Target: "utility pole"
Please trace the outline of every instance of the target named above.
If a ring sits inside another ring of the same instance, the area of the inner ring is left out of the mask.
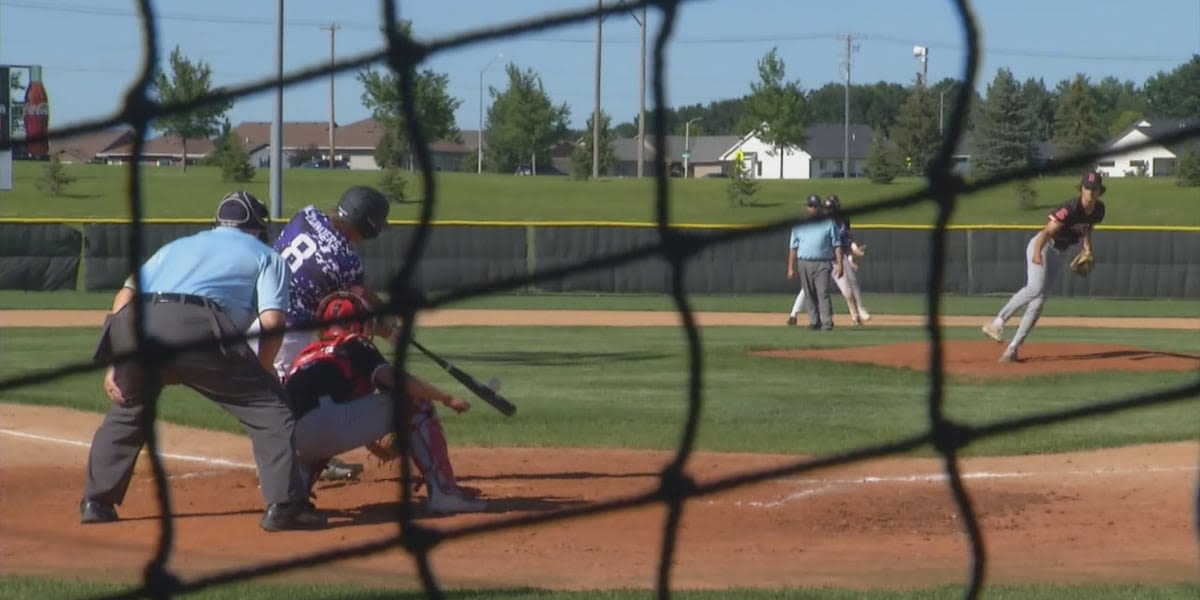
[[[646,71],[647,27],[647,7],[643,5],[639,21],[640,29],[640,74],[639,97],[638,139],[637,150],[637,177],[642,178],[644,173],[645,125]]]
[[[601,101],[601,67],[602,45],[602,28],[603,14],[598,13],[596,24],[594,100],[593,129],[592,179],[598,179],[599,175],[600,155],[600,123]],[[603,11],[603,0],[597,0],[597,11]]]
[[[330,35],[330,65],[331,71],[329,81],[329,121],[328,125],[329,135],[329,165],[331,169],[335,168],[336,155],[335,148],[335,110],[334,106],[335,98],[335,74],[333,70],[335,63],[335,39],[336,31],[341,28],[335,22],[327,26],[321,26],[321,30],[328,30]]]
[[[282,147],[283,91],[284,62],[283,58],[284,18],[284,0],[276,0],[275,74],[276,80],[276,86],[274,93],[273,119],[270,134],[270,176],[269,189],[271,204],[271,215],[273,219],[280,219],[282,214]]]
[[[852,54],[854,49],[853,42],[854,37],[852,33],[845,36],[845,56],[843,65],[845,76],[844,99],[844,157],[842,173],[843,178],[849,178],[850,174],[850,156],[849,152],[850,142],[850,97]]]

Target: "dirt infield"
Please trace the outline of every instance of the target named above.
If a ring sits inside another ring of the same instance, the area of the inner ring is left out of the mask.
[[[679,588],[767,587],[817,585],[902,587],[963,582],[969,553],[937,461],[901,457],[808,474],[691,501],[685,512],[673,580]],[[1072,454],[966,460],[964,464],[968,487],[985,531],[991,582],[1195,582],[1198,557],[1193,523],[1199,443],[1181,443]],[[117,524],[82,526],[76,520],[87,445],[102,416],[53,408],[0,405],[0,479],[4,481],[2,572],[136,580],[157,539],[157,508],[143,460]],[[396,472],[376,468],[360,450],[343,458],[369,464],[361,482],[320,484],[316,504],[335,513],[328,531],[269,534],[257,529],[260,504],[248,441],[238,436],[163,425],[160,429],[177,512],[176,549],[171,567],[190,577],[386,537],[396,531],[388,520],[397,502]],[[558,589],[652,587],[665,511],[654,507],[459,540],[439,546],[432,555],[434,570],[447,586],[530,586]],[[446,527],[580,506],[654,489],[668,453],[621,450],[452,449],[452,458],[464,483],[480,487],[496,512],[425,520],[432,527]],[[395,551],[289,574],[282,579],[410,587],[417,582],[411,558]],[[701,482],[723,474],[782,464],[798,457],[700,453],[690,461],[689,472]]]
[[[429,311],[421,314],[419,325],[425,327],[462,326],[492,327],[523,326],[678,327],[682,323],[677,313],[669,311],[567,310],[510,310],[452,309]],[[106,311],[36,310],[0,310],[0,327],[100,327]],[[1155,318],[1043,317],[1038,324],[1044,327],[1084,327],[1095,328],[1200,330],[1200,318]],[[703,327],[736,326],[755,326],[772,327],[781,326],[784,320],[780,314],[740,312],[696,312],[697,324]],[[876,314],[870,323],[870,327],[907,327],[924,326],[928,319],[919,315],[890,315]],[[942,316],[942,326],[964,326],[979,327],[987,318],[975,316]],[[835,315],[835,324],[848,325],[846,314]]]
[[[968,575],[969,550],[937,460],[897,457],[806,474],[690,501],[684,514],[672,580],[677,589],[802,586],[899,587],[962,583]],[[1200,443],[1178,443],[1056,455],[969,459],[962,467],[986,537],[990,583],[1143,583],[1194,582],[1199,562],[1194,525]],[[151,481],[143,460],[117,524],[80,526],[78,508],[90,438],[103,415],[52,408],[0,404],[0,538],[0,572],[135,581],[154,550],[159,526]],[[393,536],[398,472],[376,468],[361,449],[342,458],[368,464],[361,482],[318,485],[318,506],[333,512],[332,526],[326,531],[269,534],[257,529],[261,506],[248,440],[241,436],[159,424],[177,519],[172,569],[188,578]],[[551,589],[651,588],[654,584],[665,509],[655,506],[608,515],[478,536],[443,544],[431,556],[439,581],[450,587],[535,587]],[[626,450],[461,448],[450,430],[451,454],[463,483],[480,488],[495,508],[487,514],[422,519],[431,527],[450,527],[576,507],[653,490],[670,453]],[[489,325],[676,326],[678,317],[670,312],[492,311],[444,311],[424,316],[422,326]],[[280,580],[410,587],[418,584],[412,559],[399,550],[286,574]],[[701,482],[723,475],[794,462],[797,456],[697,453],[688,464],[689,473]],[[104,313],[69,311],[0,311],[0,326],[96,326]],[[1125,355],[1009,365],[1019,369],[1061,368],[1066,362],[1113,368],[1111,359],[1141,367],[1180,359],[1195,368],[1197,358]],[[1045,320],[1041,325],[1191,329],[1195,320]],[[776,314],[704,313],[698,318],[702,326],[781,325]],[[954,343],[947,347],[966,366],[973,351],[994,371],[999,345]],[[911,368],[922,368],[923,345],[875,352],[905,359]],[[921,325],[923,318],[879,316],[872,325]],[[1092,348],[1070,350],[1074,355],[1130,351]],[[978,318],[947,318],[946,324],[978,325]],[[1049,346],[1029,345],[1032,359]]]
[[[955,340],[944,342],[943,362],[947,373],[975,378],[1023,377],[1033,375],[1109,371],[1151,371],[1160,372],[1200,370],[1200,355],[1154,351],[1124,346],[1092,344],[1040,343],[1026,345],[1022,349],[1020,362],[1015,364],[1000,364],[996,362],[1004,347],[989,341],[968,341]],[[753,355],[776,358],[809,359],[866,364],[925,371],[929,366],[929,344],[921,342],[829,349],[779,349],[752,351]]]

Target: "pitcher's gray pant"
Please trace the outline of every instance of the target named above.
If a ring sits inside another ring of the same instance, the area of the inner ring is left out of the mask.
[[[798,259],[798,271],[802,288],[807,297],[807,306],[810,326],[816,326],[822,329],[833,329],[832,306],[830,295],[830,290],[832,283],[832,265],[830,260],[816,260]]]
[[[114,403],[93,439],[88,459],[85,498],[119,505],[126,495],[139,453],[146,440],[141,427],[147,402],[167,384],[185,385],[218,404],[241,422],[251,439],[263,499],[266,504],[307,501],[296,459],[293,435],[294,419],[285,401],[285,392],[272,373],[263,368],[245,341],[233,341],[219,347],[190,351],[165,362],[156,377],[132,361],[116,367],[117,383],[128,401],[124,406]],[[179,303],[144,303],[146,334],[168,345],[191,343],[241,333],[224,313],[205,307]],[[106,330],[115,353],[131,352],[135,346],[133,310],[131,304],[114,316]]]
[[[994,319],[993,324],[1001,327],[1019,310],[1025,306],[1025,310],[1016,333],[1009,344],[1009,348],[1018,349],[1033,329],[1040,317],[1049,294],[1049,288],[1056,283],[1062,271],[1065,255],[1062,251],[1055,250],[1049,241],[1044,245],[1042,251],[1042,265],[1035,265],[1032,260],[1037,235],[1027,243],[1026,253],[1027,281],[1025,286],[1015,293]]]

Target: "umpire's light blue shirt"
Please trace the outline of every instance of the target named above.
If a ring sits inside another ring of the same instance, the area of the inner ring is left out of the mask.
[[[798,224],[792,228],[789,248],[795,250],[797,259],[806,260],[833,260],[835,256],[834,250],[839,241],[835,225],[831,218],[823,221]]]
[[[213,229],[175,240],[162,247],[140,269],[143,290],[147,293],[179,293],[204,297],[216,302],[239,329],[245,330],[260,313],[269,310],[287,311],[289,294],[289,272],[281,256],[255,237],[232,227],[220,226]],[[132,276],[125,281],[125,287],[135,290]]]

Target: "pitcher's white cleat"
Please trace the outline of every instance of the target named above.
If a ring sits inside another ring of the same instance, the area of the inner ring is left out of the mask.
[[[1004,343],[1003,330],[1003,326],[997,326],[990,322],[982,326],[981,331],[987,336],[998,343]]]

